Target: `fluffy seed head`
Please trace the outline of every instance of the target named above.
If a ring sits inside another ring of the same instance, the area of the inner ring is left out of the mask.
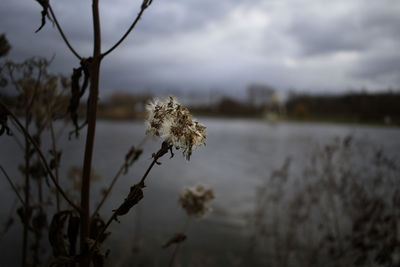
[[[188,216],[198,218],[202,217],[211,211],[210,204],[215,198],[214,194],[212,189],[207,188],[203,185],[199,184],[192,187],[186,188],[182,193],[179,198],[179,202],[184,210],[187,212]]]
[[[173,145],[177,149],[183,149],[184,156],[189,160],[193,151],[193,147],[204,145],[206,137],[205,126],[192,119],[188,109],[183,106],[171,96],[163,101],[158,100],[154,100],[147,105],[146,107],[148,115],[146,122],[147,129],[146,132],[148,135],[157,136]]]

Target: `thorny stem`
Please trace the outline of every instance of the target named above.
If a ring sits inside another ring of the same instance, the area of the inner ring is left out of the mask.
[[[22,198],[18,191],[17,187],[16,187],[7,173],[1,165],[0,164],[0,169],[3,173],[6,178],[11,186],[13,190],[16,194],[22,205],[25,207],[25,202]]]
[[[112,181],[109,186],[106,190],[104,194],[102,199],[96,208],[91,217],[91,219],[96,215],[104,203],[112,189],[115,184],[119,178],[120,176],[128,166],[127,167],[128,163],[126,160],[121,166],[117,173],[115,175]],[[147,139],[147,137],[146,135],[143,139],[135,149],[137,151],[141,148]]]
[[[178,251],[180,246],[181,242],[180,242],[176,244],[172,255],[169,263],[168,267],[172,267]],[[184,235],[186,232],[189,224],[190,218],[189,216],[188,216],[185,223],[184,228],[182,232]]]
[[[140,19],[145,10],[151,3],[151,1],[148,1],[144,0],[141,9],[136,18],[126,32],[117,43],[108,50],[101,55],[102,59],[103,58],[110,53],[119,46],[130,33],[133,30],[137,23]]]
[[[81,253],[86,249],[86,240],[89,236],[90,214],[89,215],[90,197],[90,179],[92,159],[95,135],[97,105],[98,101],[99,81],[99,77],[101,58],[101,39],[100,22],[98,4],[98,0],[93,0],[92,3],[93,25],[94,42],[93,53],[93,60],[90,69],[90,91],[88,103],[88,112],[87,116],[88,120],[88,128],[87,132],[85,150],[82,181],[81,194],[81,207],[80,220],[81,224],[80,233],[80,249]],[[89,266],[89,258],[85,257],[80,264],[81,267],[85,267]]]
[[[16,123],[23,133],[28,139],[35,149],[38,152],[43,164],[47,171],[47,172],[50,176],[50,177],[56,188],[67,202],[77,211],[80,212],[80,208],[70,199],[57,182],[51,170],[43,153],[39,147],[36,142],[21,123],[17,117],[0,101],[0,106],[2,106],[7,113]]]
[[[49,2],[48,5],[52,18],[55,23],[58,30],[64,41],[72,53],[80,60],[82,60],[82,58],[75,50],[71,45],[65,35],[60,25],[59,24],[54,12]]]

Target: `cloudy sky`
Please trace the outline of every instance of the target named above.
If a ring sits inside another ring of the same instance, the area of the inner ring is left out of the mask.
[[[118,49],[104,60],[102,66],[101,91],[108,92],[115,90],[163,90],[168,89],[209,91],[216,88],[226,90],[234,94],[242,92],[251,83],[268,84],[280,90],[291,88],[303,91],[332,92],[365,88],[372,91],[389,88],[400,88],[400,0],[199,0],[154,0],[135,30]],[[50,22],[38,33],[34,33],[40,24],[40,5],[34,0],[25,1],[2,0],[0,4],[0,33],[4,31],[13,48],[8,58],[19,61],[32,56],[56,56],[52,67],[53,71],[68,74],[79,64],[62,41],[55,27]],[[91,1],[74,0],[53,1],[52,5],[60,23],[73,46],[82,56],[90,56],[92,47]],[[114,0],[100,0],[100,9],[103,44],[103,51],[113,45],[127,29],[138,12],[142,1]]]

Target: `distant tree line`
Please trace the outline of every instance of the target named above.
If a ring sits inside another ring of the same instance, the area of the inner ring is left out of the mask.
[[[340,120],[359,122],[383,122],[389,124],[400,124],[400,92],[390,92],[370,93],[362,92],[360,93],[347,93],[339,95],[321,95],[299,94],[290,96],[286,104],[287,114],[289,118],[304,119],[317,119]]]

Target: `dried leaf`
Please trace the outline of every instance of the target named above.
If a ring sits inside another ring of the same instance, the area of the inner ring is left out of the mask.
[[[143,0],[141,7],[142,11],[143,10],[147,8],[151,5],[152,1],[153,0]]]
[[[75,134],[77,138],[79,135],[79,130],[85,126],[86,122],[83,125],[79,126],[78,119],[78,110],[81,98],[84,94],[87,88],[89,83],[90,73],[89,71],[91,62],[91,58],[86,59],[82,59],[80,63],[80,68],[74,68],[71,77],[71,94],[70,103],[68,107],[68,111],[70,114],[72,120],[75,127]],[[83,73],[84,80],[81,86],[80,81]]]
[[[0,108],[0,136],[4,134],[2,133],[6,132],[7,135],[11,136],[12,134],[9,127],[8,128],[7,122],[8,118],[8,114],[1,105]]]
[[[72,211],[62,211],[55,214],[50,225],[49,234],[49,240],[53,250],[53,254],[55,257],[64,256],[64,257],[68,256],[67,247],[67,242],[65,238],[64,239],[65,233],[64,234],[65,223],[71,212]]]
[[[42,6],[41,17],[41,24],[39,28],[35,31],[36,33],[41,30],[44,26],[46,22],[46,17],[50,18],[48,14],[49,2],[48,0],[35,0]]]
[[[73,213],[70,213],[68,225],[67,233],[69,244],[69,255],[74,256],[76,253],[76,244],[78,236],[80,221],[79,217],[74,215]]]
[[[139,184],[135,184],[137,185],[132,186],[130,190],[130,192],[128,196],[120,206],[115,212],[115,213],[116,216],[120,216],[124,215],[129,212],[130,209],[140,201],[143,197],[143,190],[142,192],[143,185]]]

